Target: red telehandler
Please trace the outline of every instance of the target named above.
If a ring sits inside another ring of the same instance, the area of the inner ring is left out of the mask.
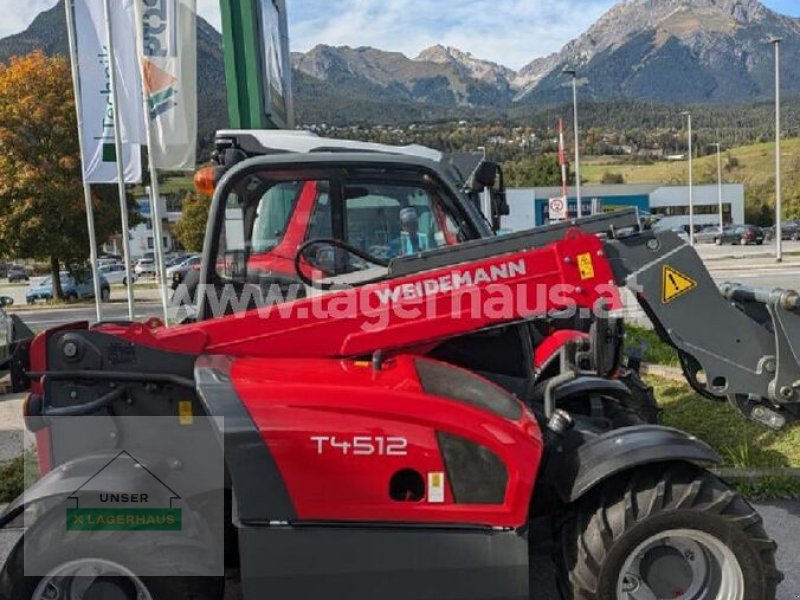
[[[243,160],[277,153],[360,152],[413,156],[438,162],[452,189],[450,204],[440,203],[410,214],[424,242],[434,246],[452,246],[469,241],[494,237],[508,211],[503,173],[500,166],[476,155],[445,155],[433,149],[415,145],[401,147],[319,137],[308,132],[280,131],[227,130],[217,133],[212,166],[198,172],[198,185],[211,197],[215,185],[226,171]],[[296,194],[272,200],[272,214],[259,222],[261,226],[280,232],[280,239],[267,241],[263,251],[253,253],[250,267],[290,282],[297,282],[294,259],[300,245],[323,236],[354,242],[364,250],[387,259],[396,257],[411,248],[390,247],[389,240],[402,234],[399,203],[382,206],[362,200],[327,205],[327,195],[318,192],[316,182],[309,181]],[[560,318],[544,318],[450,339],[436,349],[435,357],[480,373],[521,396],[533,381],[545,380],[559,371],[558,352],[565,344],[585,340],[592,323],[592,316],[586,309]],[[618,343],[613,353],[618,363],[609,373],[609,381],[602,392],[598,388],[594,402],[586,403],[584,393],[576,389],[576,399],[568,398],[568,390],[563,391],[562,402],[587,426],[604,429],[641,424],[658,424],[660,413],[652,388],[641,380],[637,355],[625,356],[621,326],[615,337]],[[200,274],[199,264],[193,271],[175,272],[173,304],[194,305]],[[348,227],[334,227],[329,223],[320,223],[319,211],[323,211],[330,222],[351,223]],[[447,228],[447,221],[459,223],[457,232]]]
[[[0,516],[0,527],[24,525],[25,532],[0,573],[0,597],[12,599],[221,599],[227,568],[240,580],[245,598],[535,599],[530,581],[530,557],[541,519],[552,523],[559,588],[565,598],[773,600],[781,576],[758,512],[705,467],[722,462],[702,441],[673,429],[648,424],[604,431],[572,411],[579,400],[590,407],[609,393],[618,364],[620,325],[606,313],[617,304],[619,286],[633,290],[662,337],[679,351],[689,383],[709,398],[730,402],[747,416],[777,429],[798,418],[797,293],[716,286],[693,249],[674,234],[640,231],[636,211],[622,211],[498,237],[466,240],[462,230],[471,226],[451,177],[438,161],[407,154],[324,151],[243,158],[225,170],[214,191],[198,291],[197,320],[167,329],[159,323],[78,323],[41,332],[30,342],[12,334],[12,380],[31,389],[24,408],[27,428],[35,434],[42,477]],[[590,334],[559,343],[546,368],[503,373],[506,362],[521,363],[520,324],[567,317],[576,311],[591,315]],[[289,254],[294,273],[265,268],[265,258],[281,244],[288,215],[304,193],[317,200],[306,227],[314,233]],[[456,358],[477,355],[496,359],[490,368],[468,368]],[[215,470],[211,447],[221,453],[218,485],[196,483]],[[99,476],[122,457],[131,457],[135,469]],[[167,490],[168,509],[137,506]],[[166,529],[154,532],[138,524],[159,517]],[[100,510],[88,502],[115,499]]]

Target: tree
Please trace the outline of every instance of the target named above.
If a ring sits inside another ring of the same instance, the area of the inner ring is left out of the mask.
[[[607,171],[605,171],[602,177],[601,182],[603,184],[625,184],[625,179],[623,175],[624,174]]]
[[[508,187],[541,187],[560,186],[562,181],[561,168],[556,154],[541,154],[534,157],[515,162],[508,162],[503,165]],[[568,184],[574,184],[575,180],[574,172],[570,170],[568,165]]]
[[[13,57],[8,64],[0,63],[0,197],[0,252],[5,255],[49,260],[53,277],[53,297],[63,298],[59,275],[61,265],[83,262],[89,253],[89,247],[77,133],[77,123],[69,63],[62,57],[47,57],[39,50],[23,57]],[[118,202],[102,201],[96,193],[93,199],[98,244],[105,241],[119,228]]]
[[[210,198],[190,191],[184,199],[181,218],[174,226],[173,232],[185,249],[192,252],[202,252],[210,206]]]

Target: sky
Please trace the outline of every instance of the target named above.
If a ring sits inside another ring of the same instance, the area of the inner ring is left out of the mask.
[[[565,44],[582,33],[614,4],[616,0],[460,0],[456,2],[437,0],[338,0],[334,3],[329,0],[287,0],[290,23],[290,37],[293,51],[307,51],[317,44],[371,46],[385,50],[402,52],[410,57],[416,56],[421,50],[437,43],[454,46],[483,58],[517,69],[537,58],[559,50]],[[0,38],[24,30],[39,12],[53,6],[57,0],[0,0]],[[219,0],[197,0],[198,12],[216,27],[220,29]],[[800,17],[800,0],[763,0],[766,5],[780,13]]]

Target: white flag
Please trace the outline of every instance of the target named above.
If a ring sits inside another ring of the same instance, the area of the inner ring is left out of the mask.
[[[156,168],[168,170],[194,170],[195,164],[197,129],[197,89],[196,0],[124,0],[135,4],[136,12],[136,37],[144,91],[146,96],[152,137],[150,150],[153,154]]]
[[[81,95],[81,110],[84,146],[82,159],[85,181],[89,183],[117,183],[115,136],[115,126],[120,123],[123,142],[123,156],[124,178],[126,183],[140,183],[142,178],[141,156],[139,140],[143,122],[135,47],[135,17],[132,7],[124,8],[121,0],[112,0],[112,19],[119,105],[115,111],[111,91],[110,64],[108,51],[103,0],[77,0],[74,5],[75,28]]]

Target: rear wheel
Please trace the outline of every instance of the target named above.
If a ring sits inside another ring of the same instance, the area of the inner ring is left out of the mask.
[[[722,241],[721,238],[718,237],[714,239],[714,243],[718,246],[720,246],[722,245]]]
[[[684,464],[676,464],[669,469],[657,465],[615,478],[579,503],[562,532],[561,555],[557,557],[560,587],[564,596],[581,600],[648,600],[673,597],[685,600],[773,600],[781,576],[775,565],[775,544],[767,536],[758,513],[743,499],[710,473]]]
[[[101,291],[101,300],[104,302],[108,302],[110,299],[110,288],[102,288]]]

